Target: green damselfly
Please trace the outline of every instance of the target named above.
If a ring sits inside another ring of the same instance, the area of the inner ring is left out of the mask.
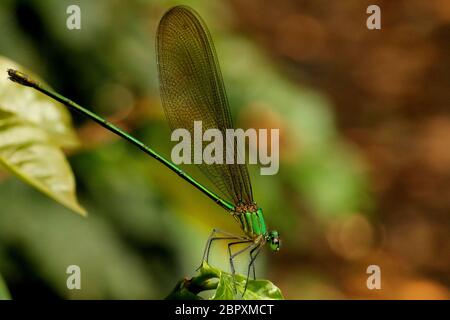
[[[161,98],[166,117],[172,130],[179,128],[187,129],[192,134],[194,121],[202,121],[204,130],[212,128],[218,129],[225,136],[225,129],[234,129],[222,77],[211,36],[204,22],[194,10],[185,6],[178,6],[167,11],[161,20],[158,28],[156,46]],[[31,87],[58,101],[71,109],[84,115],[128,141],[163,164],[203,193],[231,214],[241,227],[244,235],[238,236],[214,228],[208,239],[202,259],[208,261],[212,242],[218,240],[227,240],[231,273],[235,273],[233,259],[244,252],[249,252],[250,258],[247,273],[247,279],[253,266],[253,277],[256,278],[254,262],[262,247],[267,243],[272,251],[279,251],[280,241],[278,231],[268,231],[263,215],[262,209],[254,202],[250,178],[245,164],[238,164],[235,160],[232,165],[225,162],[221,164],[198,164],[199,169],[205,174],[222,195],[214,192],[183,171],[179,167],[156,152],[137,139],[101,117],[18,71],[9,69],[8,73],[11,80],[20,84]],[[236,252],[232,252],[232,247],[239,244],[249,244]]]

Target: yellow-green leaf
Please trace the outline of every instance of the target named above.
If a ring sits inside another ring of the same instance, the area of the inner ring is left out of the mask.
[[[6,69],[13,68],[29,73],[29,72],[6,58],[0,57],[0,70],[4,71],[4,76],[0,78],[0,163],[24,181],[65,206],[85,216],[86,212],[78,203],[76,197],[74,175],[60,147],[74,147],[78,142],[71,124],[70,116],[65,108],[30,88],[23,87],[6,80]]]
[[[232,275],[232,274],[216,269],[214,270],[219,273],[219,282],[215,294],[211,299],[216,300],[223,300],[238,299],[242,297],[246,300],[278,300],[283,299],[280,289],[271,282],[267,280],[248,280],[247,288],[245,289],[247,278],[246,276],[239,274]],[[211,268],[210,266],[204,264],[201,268],[206,267]]]
[[[48,133],[33,124],[25,122],[9,112],[0,111],[0,162],[8,169],[26,182],[67,207],[85,216],[85,211],[77,202],[75,195],[75,181],[70,167],[62,151],[56,146],[49,143]]]
[[[198,293],[204,291],[215,290],[214,295],[209,299],[216,300],[239,300],[243,298],[246,300],[277,300],[284,299],[279,288],[271,282],[267,280],[249,280],[246,288],[247,277],[243,275],[237,274],[233,275],[213,267],[204,262],[199,270],[199,275],[189,279],[186,278],[178,282],[174,289],[166,298],[171,300],[180,299],[188,300],[199,299]]]
[[[12,61],[0,55],[0,110],[8,111],[18,116],[19,118],[37,126],[48,132],[50,140],[57,145],[70,148],[78,145],[78,140],[72,126],[70,114],[66,108],[60,104],[55,102],[50,98],[39,92],[30,88],[18,85],[7,79],[6,71],[10,68],[15,69],[30,75],[35,79],[42,82],[39,77]]]
[[[0,300],[10,300],[11,298],[10,294],[7,288],[6,284],[3,279],[1,275],[0,276]]]

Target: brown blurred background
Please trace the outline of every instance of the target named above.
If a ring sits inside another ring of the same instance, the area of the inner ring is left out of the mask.
[[[366,220],[354,217],[330,228],[321,241],[332,245],[321,252],[313,252],[294,266],[289,263],[289,268],[304,268],[305,262],[313,269],[326,270],[347,295],[364,298],[449,298],[450,272],[450,23],[450,3],[444,0],[424,1],[293,1],[285,0],[274,2],[252,0],[248,1],[229,1],[238,18],[236,29],[247,33],[282,63],[282,68],[297,82],[320,88],[332,99],[338,127],[345,137],[356,144],[368,163],[371,186],[376,204],[376,223],[368,224]],[[382,266],[384,288],[381,292],[367,290],[355,269],[371,263]],[[370,31],[364,27],[367,16],[363,14],[370,4],[379,4],[382,14],[382,29]],[[340,296],[333,287],[328,287],[330,294]],[[358,256],[365,250],[364,258],[355,260],[353,253]],[[281,274],[288,263],[279,265]]]

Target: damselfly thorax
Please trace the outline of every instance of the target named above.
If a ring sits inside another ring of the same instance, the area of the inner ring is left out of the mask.
[[[264,241],[267,234],[267,229],[263,214],[262,209],[257,207],[255,203],[243,203],[236,206],[233,216],[238,223],[240,224],[241,228],[248,237],[255,240]]]

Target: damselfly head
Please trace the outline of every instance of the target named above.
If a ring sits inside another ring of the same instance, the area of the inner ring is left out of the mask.
[[[267,240],[269,244],[270,249],[275,252],[279,251],[280,250],[281,242],[278,231],[274,230],[273,230],[268,233],[268,235]]]

